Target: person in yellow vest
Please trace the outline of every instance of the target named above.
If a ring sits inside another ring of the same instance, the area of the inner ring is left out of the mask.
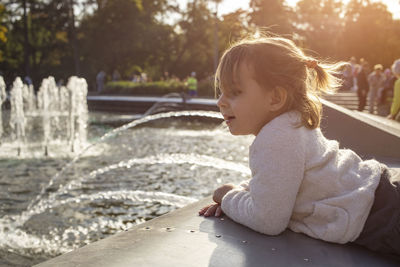
[[[194,72],[192,72],[190,77],[188,77],[186,84],[187,84],[189,97],[196,97],[197,95],[197,84],[196,73]]]
[[[400,59],[396,59],[392,66],[392,73],[396,76],[397,80],[395,81],[393,91],[394,89],[393,97],[393,101],[391,107],[390,113],[388,117],[390,119],[400,121]]]

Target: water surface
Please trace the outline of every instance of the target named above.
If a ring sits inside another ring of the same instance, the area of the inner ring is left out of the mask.
[[[93,146],[68,167],[71,157],[31,158],[18,159],[14,157],[0,159],[0,265],[11,266],[28,266],[48,259],[129,228],[210,195],[218,185],[228,182],[239,182],[250,177],[248,166],[248,149],[253,137],[232,137],[225,127],[215,121],[204,122],[199,118],[171,119],[167,118],[122,131]],[[113,128],[107,125],[91,124],[89,128],[89,142],[94,143],[107,132],[111,132]]]

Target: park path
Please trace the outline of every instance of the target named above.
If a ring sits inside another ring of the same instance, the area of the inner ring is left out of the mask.
[[[339,91],[332,95],[324,95],[323,98],[329,101],[346,108],[352,110],[357,110],[358,106],[358,100],[357,93],[353,91]],[[364,110],[368,110],[369,107],[368,102]]]

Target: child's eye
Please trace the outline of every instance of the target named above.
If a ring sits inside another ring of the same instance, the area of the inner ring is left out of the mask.
[[[241,94],[243,92],[240,90],[235,90],[233,93],[234,96],[237,96]]]

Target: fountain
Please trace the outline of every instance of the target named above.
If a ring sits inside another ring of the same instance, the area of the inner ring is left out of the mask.
[[[78,152],[86,143],[87,106],[86,102],[87,84],[84,79],[76,77],[71,77],[66,86],[57,87],[53,77],[44,79],[36,96],[32,85],[23,84],[21,79],[18,76],[15,80],[10,91],[10,101],[9,124],[8,135],[3,129],[5,128],[1,120],[0,126],[1,150],[0,157],[8,157],[13,154],[19,157],[31,157],[32,155],[41,156],[49,156],[49,152],[53,155]],[[5,86],[3,78],[0,75],[0,108],[5,99]]]
[[[2,113],[2,106],[5,101],[6,101],[7,97],[6,90],[5,92],[6,86],[4,80],[2,76],[0,76],[0,145],[1,143],[1,138],[3,134],[3,130]]]
[[[247,147],[251,141],[249,137],[238,138],[232,137],[224,126],[220,125],[221,115],[215,112],[197,111],[180,111],[160,113],[146,116],[117,128],[95,123],[84,126],[89,117],[78,118],[78,107],[58,100],[69,98],[82,99],[84,94],[71,96],[73,82],[77,87],[86,85],[81,81],[71,78],[66,88],[55,89],[54,79],[44,80],[35,102],[31,94],[19,93],[30,91],[16,79],[13,85],[13,94],[10,100],[21,104],[21,95],[23,106],[13,117],[13,146],[8,139],[0,146],[0,150],[7,146],[9,157],[2,155],[0,181],[0,265],[29,265],[40,262],[129,228],[208,196],[217,185],[229,181],[241,181],[250,175],[247,165]],[[29,137],[32,131],[40,132],[40,138]],[[63,155],[59,149],[61,142],[66,148]],[[197,118],[212,118],[207,123]],[[75,141],[71,141],[71,133],[75,132]],[[34,126],[29,126],[29,121],[34,122]],[[51,157],[45,157],[46,150]],[[28,152],[35,151],[30,157]],[[82,134],[84,139],[77,138]],[[86,136],[83,130],[88,130]]]

